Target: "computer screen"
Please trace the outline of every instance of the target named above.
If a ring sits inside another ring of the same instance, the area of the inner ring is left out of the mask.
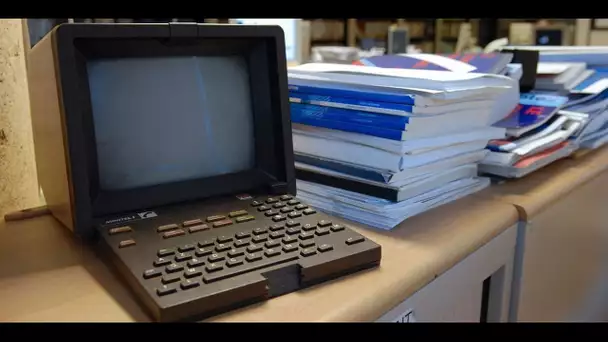
[[[536,30],[536,45],[543,45],[558,46],[563,44],[563,34],[564,30],[560,28],[546,28],[542,29],[538,28]]]
[[[255,163],[253,116],[248,66],[243,56],[193,56],[189,57],[120,58],[88,60],[87,65],[95,136],[100,189],[107,191],[123,190],[233,173],[253,168]]]
[[[237,24],[252,25],[278,25],[283,29],[285,38],[286,54],[286,61],[299,61],[300,58],[299,53],[300,48],[298,46],[300,38],[300,33],[298,25],[300,19],[233,19]]]

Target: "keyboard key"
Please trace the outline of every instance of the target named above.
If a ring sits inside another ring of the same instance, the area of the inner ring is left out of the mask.
[[[157,269],[148,269],[143,272],[143,275],[144,279],[148,279],[157,277],[162,275],[162,271]]]
[[[275,198],[271,198],[273,197],[269,198],[266,201],[266,203],[270,204],[275,203],[279,201],[279,199]]]
[[[324,227],[332,225],[332,222],[328,220],[321,220],[318,222],[318,226],[320,227]]]
[[[329,244],[323,244],[319,246],[317,248],[319,252],[325,252],[333,250],[333,246]]]
[[[254,236],[251,240],[252,242],[257,244],[258,243],[266,241],[268,238],[268,236],[266,235],[257,235],[259,236]]]
[[[315,233],[317,234],[315,235],[321,236],[329,234],[330,232],[329,228],[318,228]]]
[[[227,254],[229,258],[233,258],[241,256],[245,254],[245,251],[242,249],[231,249]]]
[[[220,243],[226,243],[231,241],[234,239],[230,236],[221,236],[217,237],[217,242]]]
[[[233,244],[233,246],[237,248],[242,247],[249,245],[250,242],[248,240],[238,239],[240,240],[236,240]]]
[[[169,274],[168,275],[164,275],[161,280],[162,283],[164,284],[168,284],[180,281],[181,279],[182,278],[178,275],[172,274],[174,275]]]
[[[263,203],[262,201],[254,200],[251,202],[251,206],[253,207],[257,207],[262,205]]]
[[[136,244],[135,240],[131,239],[126,240],[120,241],[118,247],[120,248],[124,248],[136,245]]]
[[[270,240],[266,242],[265,245],[268,248],[272,248],[276,247],[280,245],[280,242],[275,240]]]
[[[317,226],[314,224],[306,224],[302,226],[302,230],[307,231],[316,230]]]
[[[189,261],[188,261],[187,265],[189,268],[193,268],[201,266],[202,266],[206,263],[203,260],[195,258],[194,258]]]
[[[272,210],[267,211],[263,214],[268,217],[269,217],[279,214],[279,211],[272,209]]]
[[[204,224],[202,220],[197,218],[198,219],[194,219],[185,221],[182,223],[183,227],[188,227],[198,225]]]
[[[236,218],[236,222],[238,223],[242,223],[251,221],[255,220],[255,217],[251,215],[246,215],[248,216],[244,216]]]
[[[289,200],[293,198],[291,195],[282,195],[280,198],[280,200],[285,201]]]
[[[283,251],[287,253],[291,252],[296,251],[298,250],[298,246],[293,244],[288,244],[283,246]]]
[[[226,219],[226,216],[224,215],[214,215],[206,218],[206,221],[209,222],[213,222],[222,220]]]
[[[298,254],[294,253],[286,254],[263,260],[258,260],[255,264],[250,266],[246,268],[235,268],[228,271],[223,272],[215,274],[208,274],[203,277],[203,281],[206,283],[210,283],[242,274],[269,267],[288,262],[293,261],[298,259]]]
[[[331,230],[334,232],[336,232],[344,230],[346,228],[343,225],[339,224],[334,224],[331,226]]]
[[[286,222],[286,226],[289,227],[295,227],[300,225],[300,222],[298,222],[293,220],[289,220]]]
[[[281,254],[280,250],[270,248],[272,249],[268,249],[263,253],[267,256],[265,257],[273,257]]]
[[[207,266],[206,267],[206,271],[210,273],[219,271],[223,269],[223,265],[222,265],[218,263],[212,263]]]
[[[286,203],[289,205],[296,205],[300,203],[300,201],[296,199],[291,199],[293,200],[290,200]]]
[[[248,215],[248,212],[245,210],[236,210],[238,211],[233,211],[229,213],[229,217],[233,218],[243,216]]]
[[[305,248],[307,249],[303,249],[300,254],[305,257],[311,256],[316,254],[316,250],[313,248]]]
[[[314,209],[310,208],[306,209],[302,212],[306,215],[311,215],[316,213],[316,211]]]
[[[177,289],[174,287],[172,287],[165,285],[156,289],[156,292],[158,296],[163,296],[171,294],[177,292]]]
[[[205,224],[202,224],[198,225],[192,226],[188,228],[189,233],[194,233],[210,229],[209,225]]]
[[[286,204],[282,202],[278,202],[274,204],[273,203],[273,208],[278,209],[282,208],[286,206]]]
[[[213,227],[216,228],[222,227],[230,225],[232,225],[233,222],[229,219],[224,219],[226,220],[217,221],[213,223]]]
[[[205,248],[200,248],[195,251],[195,255],[198,257],[203,257],[209,255],[213,253],[213,249],[208,247],[203,247]]]
[[[117,227],[109,229],[108,234],[110,235],[114,235],[122,233],[127,233],[132,231],[132,228],[129,226],[120,226],[122,227]]]
[[[282,242],[286,244],[292,244],[297,242],[298,241],[297,237],[292,236],[288,236],[284,238],[283,238]]]
[[[194,268],[187,268],[184,273],[184,277],[188,278],[192,278],[203,275],[202,274],[202,271],[198,269]]]
[[[181,229],[176,229],[178,230],[174,230],[166,232],[163,234],[163,238],[166,239],[175,237],[185,235],[185,231]]]
[[[208,258],[208,262],[213,263],[224,260],[225,258],[225,256],[217,254],[213,254]]]
[[[300,246],[303,248],[309,248],[315,245],[315,241],[313,240],[303,240],[305,241],[301,241]]]
[[[299,204],[295,206],[295,209],[298,210],[303,210],[307,208],[308,208],[308,206],[304,204]]]
[[[285,233],[281,231],[276,231],[278,232],[273,232],[269,234],[269,237],[272,239],[279,239],[285,235]]]
[[[185,279],[180,285],[180,287],[184,290],[190,289],[193,288],[200,286],[200,282],[195,280],[189,279]]]
[[[153,265],[156,267],[164,266],[168,265],[172,263],[170,259],[164,258],[159,258],[155,261],[154,261]]]
[[[284,229],[284,225],[280,223],[275,223],[277,224],[274,224],[269,227],[270,231],[274,231],[273,232],[282,230]]]
[[[261,205],[263,206],[258,207],[258,211],[263,212],[269,210],[271,210],[271,207],[265,205]]]
[[[215,239],[207,239],[209,240],[205,240],[198,242],[198,246],[202,248],[202,247],[206,247],[215,245]]]
[[[282,213],[288,213],[294,210],[290,207],[283,207],[285,208],[281,208],[280,211]]]
[[[181,265],[173,263],[173,264],[170,265],[166,267],[166,272],[169,273],[173,273],[181,271],[185,268]]]
[[[289,218],[297,218],[302,216],[302,214],[300,212],[294,211],[288,214]]]
[[[181,252],[186,252],[194,250],[196,247],[192,244],[188,244],[178,247],[178,251]]]
[[[159,257],[163,257],[172,255],[176,252],[172,249],[162,249],[158,250],[157,254]]]
[[[253,245],[249,245],[251,246],[247,247],[247,252],[252,253],[254,253],[262,250],[264,248],[260,245],[255,244]]]
[[[299,237],[301,240],[305,240],[312,239],[314,237],[314,233],[312,232],[304,232],[300,234]]]
[[[229,267],[235,267],[243,264],[244,262],[242,258],[231,258],[226,262],[226,266]]]
[[[249,253],[251,254],[247,254],[246,259],[248,262],[252,262],[257,261],[262,259],[262,255],[259,253]]]
[[[179,227],[177,224],[173,223],[171,224],[164,225],[157,227],[157,232],[164,232],[176,229],[180,228]]]
[[[253,234],[256,235],[261,235],[267,233],[268,230],[265,228],[256,228],[253,230]]]
[[[239,232],[235,234],[235,237],[238,239],[243,239],[248,237],[252,235],[251,234],[250,232]]]
[[[281,214],[277,215],[276,215],[272,217],[272,219],[274,222],[278,222],[286,220],[286,217],[283,215],[279,215]]]
[[[300,227],[290,227],[292,228],[288,228],[286,232],[290,235],[294,235],[300,233],[301,229]]]
[[[192,255],[189,253],[178,253],[175,257],[175,261],[180,262],[182,262],[188,260],[192,258]]]
[[[347,245],[352,245],[363,242],[365,240],[362,236],[358,236],[356,237],[351,237],[349,238],[345,241]]]
[[[230,249],[233,247],[229,244],[218,244],[216,248],[217,253],[218,252],[222,252]]]

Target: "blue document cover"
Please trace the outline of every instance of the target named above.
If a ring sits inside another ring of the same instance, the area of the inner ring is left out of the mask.
[[[291,103],[291,113],[293,122],[297,122],[303,118],[318,119],[357,124],[367,126],[385,128],[402,131],[405,129],[410,119],[409,117],[383,114],[328,107],[306,104]]]
[[[303,81],[290,77],[288,81],[288,88],[290,92],[329,96],[334,96],[346,98],[351,98],[359,100],[406,104],[414,106],[417,95],[413,94],[406,94],[401,90],[395,90],[395,92],[391,92],[378,90],[364,89],[356,85],[342,84],[330,84],[316,83],[309,81]]]
[[[509,129],[516,129],[530,127],[536,127],[542,124],[551,118],[568,100],[567,96],[554,95],[548,94],[524,93],[520,95],[520,102],[508,116],[493,125],[494,126]]]
[[[352,64],[390,68],[417,69],[443,71],[460,71],[457,65],[450,63],[442,63],[434,58],[426,58],[427,54],[412,54],[408,55],[389,55],[375,56],[362,59]],[[456,60],[467,64],[473,68],[467,68],[467,72],[498,74],[505,70],[506,66],[511,62],[513,55],[506,53],[464,53],[460,54],[441,54],[435,56]]]
[[[595,94],[600,92],[608,87],[608,71],[595,71],[595,72],[573,88],[571,91],[576,93]]]
[[[405,131],[370,126],[351,122],[329,120],[317,117],[314,115],[310,115],[299,110],[292,110],[291,115],[292,122],[307,125],[356,133],[399,141],[403,141]]]
[[[372,101],[363,99],[312,94],[290,91],[289,95],[291,103],[300,103],[317,105],[322,106],[330,106],[330,107],[372,112],[396,115],[408,115],[412,113],[414,109],[414,106],[407,104],[394,103],[378,101]]]

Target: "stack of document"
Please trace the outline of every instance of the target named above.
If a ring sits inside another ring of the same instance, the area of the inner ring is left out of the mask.
[[[542,90],[553,91],[566,94],[594,73],[593,69],[588,71],[586,63],[568,63],[546,62],[539,62],[537,66],[537,72],[535,89]]]
[[[321,210],[378,228],[391,229],[408,217],[482,189],[489,184],[487,179],[477,177],[477,165],[489,151],[485,149],[489,140],[505,138],[505,129],[491,125],[507,115],[517,105],[519,97],[517,81],[501,75],[382,68],[363,66],[311,63],[289,69],[289,84],[298,193],[299,197]]]
[[[566,87],[569,91],[569,100],[558,113],[576,118],[581,118],[586,121],[581,129],[571,139],[583,149],[595,149],[605,144],[608,140],[608,90],[608,47],[604,46],[575,47],[555,46],[532,46],[530,47],[518,47],[518,49],[531,49],[538,50],[540,62],[538,66],[539,70],[552,69],[557,72],[565,65],[577,65],[579,75],[573,77],[574,81]],[[580,65],[586,64],[586,70],[580,71]],[[537,89],[539,84],[537,79]]]
[[[520,46],[516,47],[508,47],[521,50],[534,50],[539,52],[539,64],[538,71],[540,84],[537,83],[537,88],[544,87],[546,82],[545,77],[552,78],[548,74],[552,74],[556,77],[567,69],[566,65],[576,65],[576,68],[580,69],[580,65],[585,64],[587,69],[579,73],[570,72],[571,81],[563,87],[572,93],[593,94],[597,94],[608,87],[608,47],[604,46]],[[561,88],[553,85],[553,89]]]
[[[545,93],[527,93],[520,96],[520,103],[509,116],[494,125],[496,127],[502,127],[506,129],[507,138],[489,141],[488,147],[491,151],[484,159],[479,167],[480,172],[510,178],[517,178],[522,177],[572,153],[577,147],[576,137],[587,122],[587,116],[574,113],[558,112],[568,101],[569,97]]]
[[[564,107],[559,113],[563,115],[569,115],[574,117],[578,116],[583,118],[585,122],[581,129],[574,138],[581,148],[588,149],[595,149],[605,144],[608,140],[608,88],[594,95],[585,95],[571,96],[571,100]]]

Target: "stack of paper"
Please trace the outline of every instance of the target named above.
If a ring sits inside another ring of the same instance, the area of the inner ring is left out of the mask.
[[[511,178],[521,177],[570,154],[576,149],[577,145],[575,138],[587,121],[587,116],[568,113],[562,113],[558,111],[568,102],[568,97],[551,94],[529,93],[520,95],[520,103],[509,116],[495,124],[494,126],[506,128],[507,138],[489,141],[488,147],[491,151],[484,159],[480,166],[480,172]]]
[[[583,71],[577,69],[578,75],[574,76],[570,87],[566,87],[569,92],[569,100],[558,113],[572,117],[586,119],[586,121],[572,139],[582,149],[594,149],[600,147],[608,141],[608,96],[607,92],[608,86],[608,47],[604,46],[575,47],[555,46],[532,46],[530,47],[518,47],[518,49],[533,49],[539,51],[539,70],[552,68],[556,71],[565,65],[578,65],[585,64],[587,69]],[[537,88],[540,83],[537,79]]]
[[[584,117],[586,121],[582,128],[574,138],[581,148],[588,149],[595,149],[605,144],[608,140],[608,89],[605,89],[599,93],[592,95],[586,95],[572,96],[571,100],[566,105],[559,113],[565,115]]]
[[[320,210],[383,229],[390,229],[408,217],[479,190],[488,184],[487,179],[477,177],[477,164],[488,152],[485,148],[489,140],[505,138],[505,129],[490,126],[508,114],[517,104],[519,96],[517,82],[509,77],[495,75],[438,71],[392,69],[376,67],[311,63],[289,69],[289,83],[298,188],[298,196]]]
[[[579,84],[594,73],[594,70],[587,70],[587,65],[584,63],[568,63],[546,62],[540,62],[537,66],[537,73],[535,89],[553,91],[564,93],[568,93]]]

